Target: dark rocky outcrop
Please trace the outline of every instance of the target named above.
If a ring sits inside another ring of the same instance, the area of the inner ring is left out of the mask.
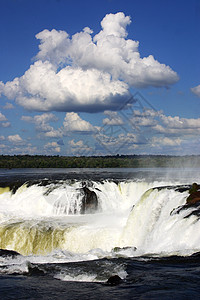
[[[112,285],[113,286],[118,285],[123,282],[122,278],[117,275],[115,275],[111,276],[107,281],[106,284],[108,285]]]
[[[28,274],[26,275],[31,276],[43,276],[45,275],[45,271],[40,268],[39,267],[39,266],[34,265],[30,263],[28,263]]]
[[[186,200],[186,204],[191,205],[195,204],[199,202],[200,202],[200,187],[197,183],[193,183],[189,191],[189,195],[190,194]]]
[[[116,254],[117,253],[121,251],[131,249],[135,251],[138,249],[136,247],[132,247],[126,246],[128,247],[122,247],[124,248],[118,247],[114,247],[113,250]]]
[[[83,194],[82,205],[81,210],[81,214],[93,213],[97,210],[98,206],[98,201],[96,193],[93,191],[89,190],[89,188],[85,187],[81,188],[81,190]]]
[[[11,250],[4,249],[0,249],[0,256],[3,257],[10,257],[15,258],[17,256],[21,255],[21,254],[15,251]]]
[[[186,212],[189,208],[189,213],[183,218],[187,218],[193,215],[198,217],[199,219],[200,217],[200,185],[196,184],[198,183],[194,183],[185,190],[189,192],[189,196],[186,199],[186,200],[185,204],[176,208],[171,211],[170,215],[178,214],[183,211],[186,210]]]

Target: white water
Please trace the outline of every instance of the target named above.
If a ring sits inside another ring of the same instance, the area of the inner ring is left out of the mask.
[[[138,256],[151,253],[160,255],[173,254],[183,254],[187,255],[200,250],[200,222],[196,216],[184,218],[190,211],[185,209],[178,214],[171,212],[178,207],[185,204],[188,192],[181,193],[172,189],[157,190],[152,187],[178,185],[184,183],[192,184],[192,181],[167,181],[139,181],[121,182],[117,184],[112,181],[94,182],[87,187],[96,193],[99,203],[99,209],[95,214],[80,215],[81,200],[83,196],[80,190],[82,183],[78,181],[73,183],[65,182],[53,183],[46,186],[34,185],[28,187],[24,185],[18,189],[15,194],[7,190],[1,190],[0,199],[0,248],[14,250],[26,256],[27,259],[20,257],[20,262],[16,258],[16,263],[12,263],[12,268],[22,268],[22,273],[27,268],[26,259],[30,262],[35,263],[77,261],[98,259],[103,257]],[[112,250],[116,247],[131,247],[117,251]],[[61,276],[65,281],[69,277],[65,274]]]

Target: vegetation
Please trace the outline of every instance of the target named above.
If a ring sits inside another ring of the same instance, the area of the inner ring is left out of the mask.
[[[200,167],[200,155],[196,156],[179,156],[157,155],[127,155],[105,156],[80,157],[58,156],[49,156],[37,155],[33,156],[29,155],[16,155],[12,156],[8,155],[0,155],[0,168],[63,168],[137,168],[166,167]]]

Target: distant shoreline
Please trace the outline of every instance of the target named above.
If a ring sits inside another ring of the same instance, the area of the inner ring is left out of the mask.
[[[163,155],[126,155],[104,156],[84,156],[80,157],[70,156],[56,156],[34,155],[0,155],[0,168],[12,169],[13,168],[144,168],[167,167],[173,168],[188,167],[200,167],[200,155],[187,155],[183,156]]]

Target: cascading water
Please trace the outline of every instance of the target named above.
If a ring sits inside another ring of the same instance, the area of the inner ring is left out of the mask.
[[[200,183],[199,170],[191,169],[186,173],[181,170],[170,169],[168,174],[166,169],[139,169],[125,170],[121,169],[103,170],[42,170],[34,170],[35,175],[28,170],[1,170],[0,176],[0,294],[3,299],[19,299],[24,298],[24,290],[27,298],[36,299],[40,296],[45,299],[53,297],[71,299],[80,298],[109,299],[111,294],[115,299],[140,299],[141,294],[144,299],[172,299],[178,295],[177,299],[199,298],[200,250],[200,201],[193,203],[188,203],[189,191],[193,182]]]
[[[154,187],[170,185],[170,182],[121,181],[115,182],[106,180],[85,182],[79,181],[69,181],[49,182],[44,185],[40,183],[26,183],[17,189],[15,193],[7,188],[1,189],[0,202],[0,248],[14,250],[24,255],[37,254],[47,254],[55,250],[69,251],[73,253],[86,253],[95,249],[109,252],[116,247],[137,247],[136,253],[154,253],[184,251],[195,251],[200,249],[200,243],[197,233],[200,228],[200,223],[194,215],[188,218],[184,218],[186,211],[171,214],[174,209],[185,204],[189,191],[180,192],[174,188],[158,188]],[[83,186],[87,186],[90,193],[95,193],[98,203],[97,210],[92,213],[81,214],[81,209],[84,197]]]

